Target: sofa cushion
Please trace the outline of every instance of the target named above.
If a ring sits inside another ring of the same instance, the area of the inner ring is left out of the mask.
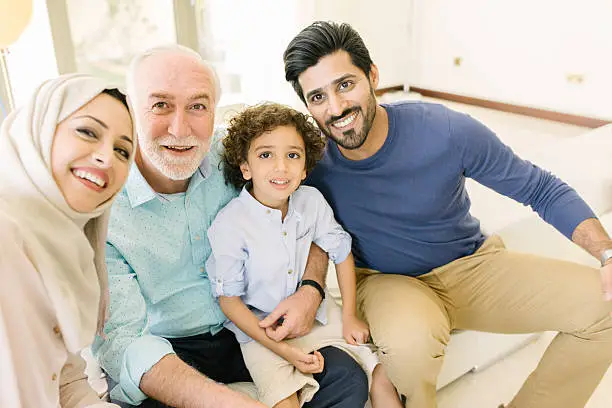
[[[601,215],[612,210],[612,152],[612,125],[607,125],[572,138],[563,140],[544,149],[524,153],[522,157],[551,172],[574,188],[591,207],[597,215]],[[491,234],[496,232],[534,214],[530,207],[526,207],[483,186],[472,180],[468,180],[466,184],[472,202],[471,213],[481,221],[481,227],[485,233]]]

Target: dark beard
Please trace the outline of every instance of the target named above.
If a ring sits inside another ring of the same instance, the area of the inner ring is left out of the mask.
[[[346,110],[339,116],[330,118],[324,126],[319,126],[324,134],[335,142],[339,146],[348,150],[354,150],[359,148],[364,144],[371,129],[376,113],[376,100],[374,90],[370,87],[370,97],[368,100],[368,104],[365,115],[360,107],[353,107]],[[355,112],[360,112],[364,118],[363,125],[359,132],[358,132],[353,129],[343,132],[343,137],[338,137],[333,135],[330,129],[330,124]]]

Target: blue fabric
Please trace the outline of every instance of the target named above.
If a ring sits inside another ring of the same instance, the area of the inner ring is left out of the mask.
[[[212,252],[206,264],[208,273],[213,284],[215,296],[240,296],[243,302],[261,319],[268,315],[281,301],[294,293],[304,273],[312,241],[329,254],[331,260],[336,263],[344,261],[350,253],[351,239],[335,220],[331,209],[319,191],[312,187],[302,186],[291,195],[286,218],[282,220],[280,210],[269,208],[260,203],[245,189],[223,209],[219,213],[208,231]],[[241,344],[252,340],[234,324],[228,320],[226,327],[233,331]],[[317,320],[326,325],[326,305],[324,300],[317,313]]]
[[[173,352],[172,345],[164,338],[185,337],[205,333],[215,334],[223,328],[225,317],[211,293],[211,286],[205,268],[205,263],[211,251],[206,232],[218,211],[238,193],[225,184],[220,168],[219,141],[213,143],[211,151],[191,180],[186,193],[164,196],[155,193],[134,165],[126,185],[113,206],[108,236],[106,257],[109,275],[110,301],[110,318],[105,327],[106,340],[97,337],[91,349],[99,363],[108,374],[120,384],[111,391],[112,398],[138,405],[146,397],[139,388],[141,376],[164,356]]]
[[[307,184],[317,187],[331,205],[340,224],[351,234],[357,265],[389,273],[417,276],[464,256],[474,253],[485,239],[478,220],[469,213],[470,201],[465,186],[465,178],[469,177],[498,192],[531,207],[545,220],[570,239],[577,224],[596,215],[573,189],[550,173],[515,155],[510,148],[502,143],[491,130],[467,115],[455,112],[440,105],[417,102],[402,102],[384,106],[389,116],[388,137],[380,150],[369,158],[352,162],[342,156],[334,142],[329,142],[324,156],[307,180]]]

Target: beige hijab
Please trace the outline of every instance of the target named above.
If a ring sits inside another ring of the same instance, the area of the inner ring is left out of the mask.
[[[74,353],[91,343],[96,330],[101,331],[107,316],[108,298],[108,280],[105,262],[105,245],[108,220],[112,199],[104,203],[91,213],[78,213],[68,205],[53,178],[51,167],[51,148],[56,128],[59,123],[93,99],[105,89],[112,87],[100,79],[80,74],[69,74],[43,83],[25,105],[10,114],[3,122],[0,132],[0,212],[14,220],[19,227],[24,239],[26,256],[40,274],[54,308],[67,350]]]

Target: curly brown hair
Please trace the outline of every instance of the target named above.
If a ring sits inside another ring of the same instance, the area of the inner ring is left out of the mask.
[[[247,182],[243,177],[239,166],[247,161],[248,153],[252,141],[264,133],[269,132],[281,126],[292,126],[303,139],[305,147],[306,171],[308,175],[322,156],[325,145],[325,141],[320,131],[309,116],[286,106],[275,103],[267,102],[247,108],[230,120],[226,136],[223,140],[224,149],[223,160],[225,182],[241,189]]]

